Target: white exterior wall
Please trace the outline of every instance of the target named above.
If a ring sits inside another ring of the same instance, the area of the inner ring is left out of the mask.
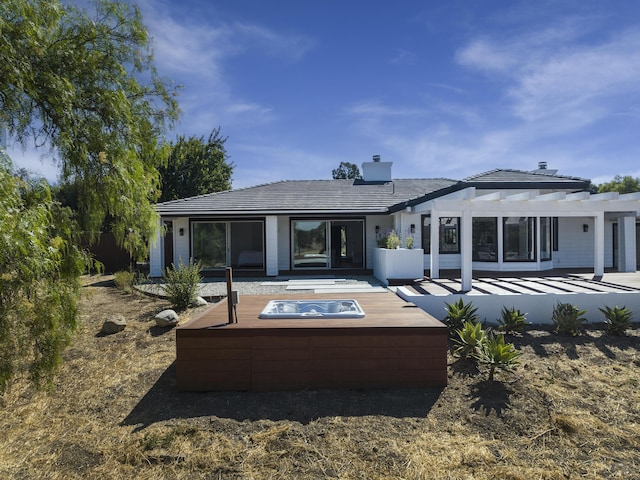
[[[594,266],[594,222],[593,218],[576,217],[560,217],[558,220],[558,251],[552,252],[554,266],[558,268],[589,268]],[[588,225],[589,232],[583,232],[583,225]],[[605,238],[607,238],[607,232],[605,232]]]
[[[165,259],[166,264],[169,265],[173,263],[177,266],[181,263],[188,264],[190,260],[190,236],[191,234],[189,226],[189,219],[186,217],[182,217],[173,219],[174,253],[174,259],[171,260]],[[180,229],[184,228],[184,235],[180,237]]]

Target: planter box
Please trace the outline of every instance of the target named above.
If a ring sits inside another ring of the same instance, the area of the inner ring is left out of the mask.
[[[423,278],[424,274],[424,253],[423,249],[394,249],[376,248],[374,251],[374,263],[373,268],[375,277],[386,285],[389,285],[389,280],[393,279],[402,280],[411,280]]]

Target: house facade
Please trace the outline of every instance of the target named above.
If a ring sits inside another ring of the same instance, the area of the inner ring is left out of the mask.
[[[158,229],[165,232],[151,246],[150,269],[152,276],[159,276],[165,267],[199,260],[205,274],[222,274],[227,266],[233,267],[234,275],[262,276],[372,273],[377,244],[393,229],[405,243],[408,237],[414,238],[413,248],[423,249],[423,269],[434,279],[444,270],[459,269],[464,283],[470,286],[472,271],[543,271],[555,268],[592,268],[595,274],[603,274],[605,267],[627,272],[638,269],[640,192],[629,194],[590,194],[588,179],[559,175],[542,163],[533,171],[497,169],[460,180],[446,179],[392,179],[392,162],[382,162],[376,158],[371,162],[362,163],[362,180],[331,180],[285,181],[166,202],[156,206],[161,218]]]

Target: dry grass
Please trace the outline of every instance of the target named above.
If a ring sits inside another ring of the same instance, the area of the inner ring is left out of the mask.
[[[267,393],[178,393],[174,387],[175,332],[154,328],[153,315],[168,305],[163,301],[142,296],[122,294],[101,278],[90,279],[83,304],[83,325],[50,392],[35,392],[21,381],[1,401],[0,478],[30,479],[119,478],[162,479],[217,478],[466,479],[640,479],[640,397],[638,369],[640,365],[640,331],[637,327],[624,338],[608,337],[595,329],[578,338],[559,337],[541,328],[514,340],[523,353],[522,364],[516,375],[498,374],[499,382],[488,382],[468,364],[450,357],[449,387],[441,389],[364,391],[318,391]],[[129,322],[125,331],[111,336],[97,335],[106,314],[123,313]]]

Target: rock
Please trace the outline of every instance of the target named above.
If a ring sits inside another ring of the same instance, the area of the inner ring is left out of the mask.
[[[120,314],[114,314],[113,316],[105,320],[100,331],[105,334],[113,334],[121,331],[125,329],[127,323],[124,317]]]
[[[156,325],[160,327],[172,327],[177,325],[179,321],[179,317],[175,311],[171,309],[167,309],[162,311],[155,316]]]
[[[208,305],[208,303],[205,299],[200,296],[199,296],[192,302],[191,306],[196,307],[205,306],[203,305]]]

